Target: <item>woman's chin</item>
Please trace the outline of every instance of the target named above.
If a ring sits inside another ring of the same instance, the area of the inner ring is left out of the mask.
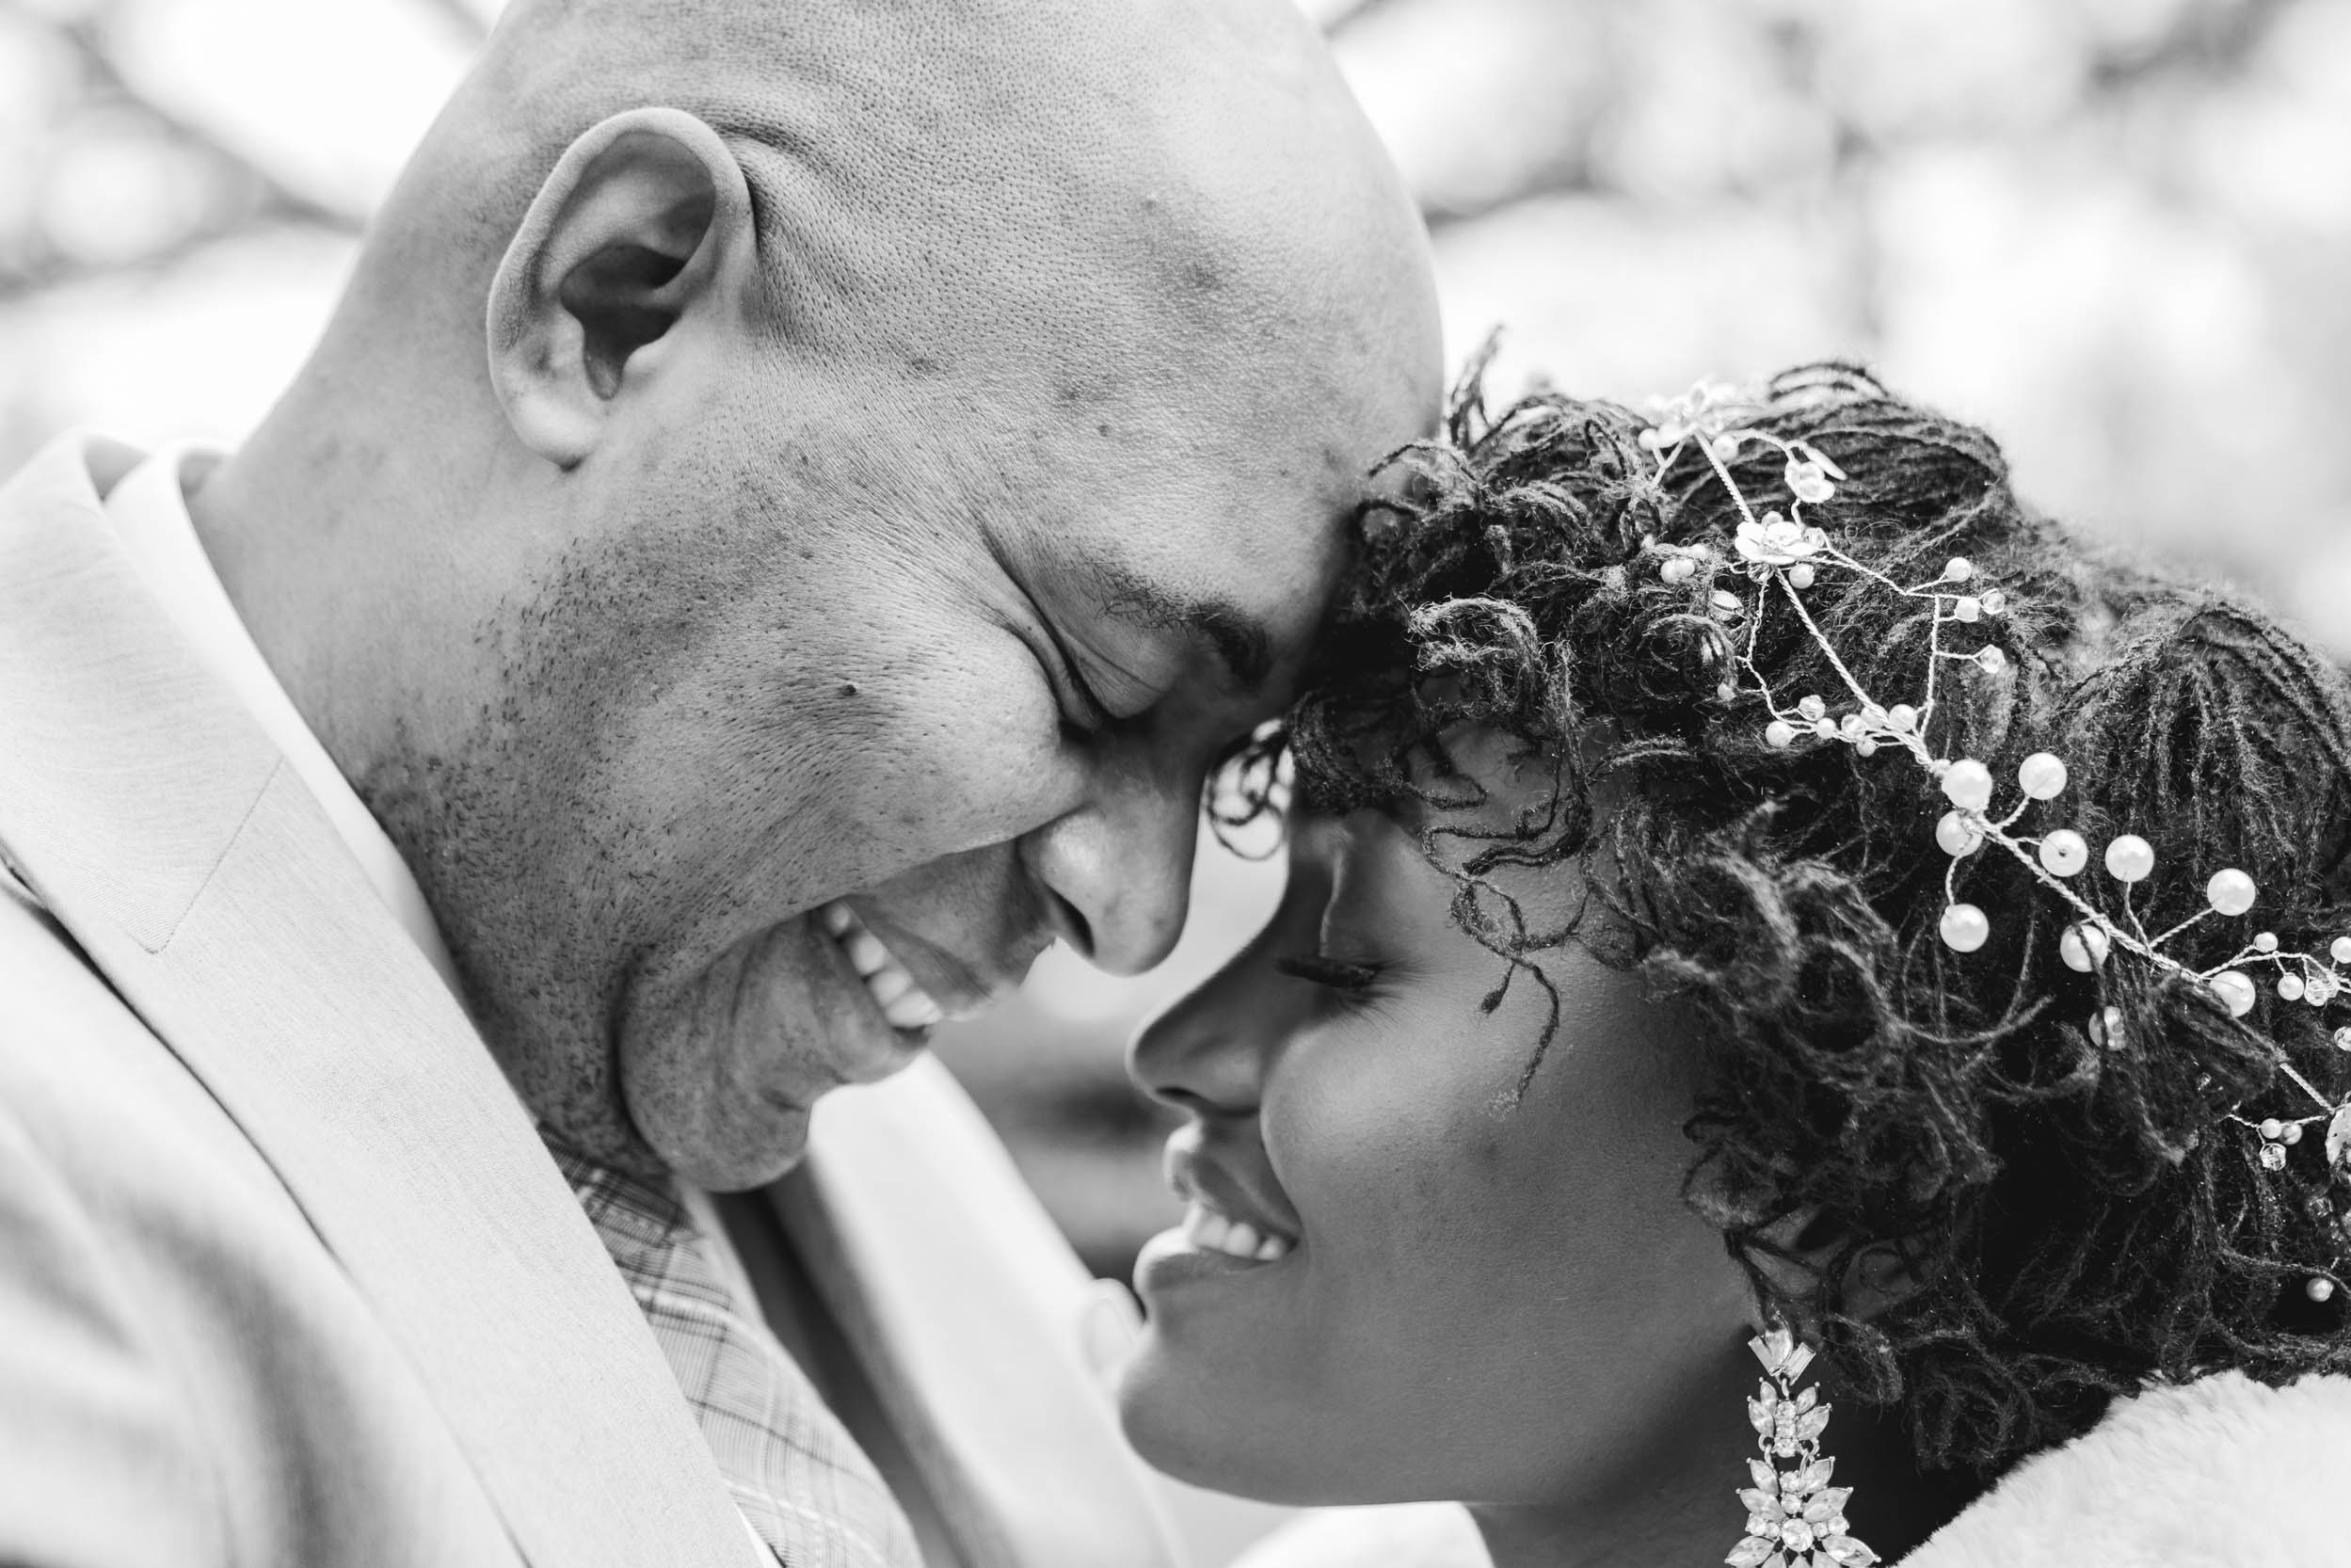
[[[1128,1442],[1147,1464],[1178,1480],[1206,1489],[1278,1504],[1321,1500],[1313,1478],[1298,1475],[1295,1468],[1327,1452],[1323,1445],[1283,1437],[1296,1430],[1295,1415],[1270,1408],[1264,1399],[1253,1399],[1169,1344],[1147,1326],[1139,1348],[1125,1367],[1118,1388],[1118,1413]]]

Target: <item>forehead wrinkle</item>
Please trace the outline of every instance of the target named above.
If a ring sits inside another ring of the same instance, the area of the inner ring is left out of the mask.
[[[1095,563],[1088,568],[1103,611],[1108,616],[1151,631],[1179,630],[1204,640],[1222,661],[1231,680],[1248,696],[1262,689],[1272,669],[1272,636],[1260,619],[1226,600],[1210,596],[1192,595],[1154,581],[1122,563]]]

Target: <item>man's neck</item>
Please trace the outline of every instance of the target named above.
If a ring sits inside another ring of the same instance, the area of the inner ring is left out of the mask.
[[[284,455],[274,450],[276,433],[266,424],[246,446],[201,476],[187,496],[189,514],[202,547],[245,627],[296,710],[348,778],[354,774],[354,745],[363,748],[365,727],[352,711],[351,693],[337,693],[324,672],[339,661],[322,608],[341,597],[340,584],[320,575],[330,565],[316,548],[316,520],[332,506],[332,476],[313,473],[311,485],[290,484]],[[297,510],[292,498],[306,491],[312,504]]]
[[[204,473],[186,500],[199,539],[245,627],[296,710],[347,780],[360,780],[390,753],[403,728],[430,727],[433,696],[452,691],[463,673],[446,663],[470,646],[462,601],[448,584],[419,580],[438,558],[432,544],[446,523],[431,513],[431,491],[404,483],[402,454],[388,443],[348,434],[374,422],[344,417],[332,428],[317,428],[291,396],[239,450]]]

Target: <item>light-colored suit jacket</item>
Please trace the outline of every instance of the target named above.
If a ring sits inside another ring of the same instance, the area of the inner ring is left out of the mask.
[[[394,1565],[753,1565],[759,1556],[634,1303],[464,1013],[372,892],[316,805],[264,735],[163,621],[104,520],[100,498],[136,456],[101,443],[62,442],[0,490],[0,1561],[40,1568]],[[1002,1433],[984,1431],[1008,1373],[986,1356],[964,1368],[926,1263],[873,1231],[924,1196],[875,1191],[869,1166],[909,1140],[882,1109],[842,1121],[842,1157],[802,1176],[784,1204],[860,1348],[919,1365],[876,1376],[944,1501],[983,1517],[958,1550],[975,1562],[1159,1564],[1169,1560],[1144,1492],[1055,1321],[1084,1286],[1044,1252],[1051,1280],[993,1285],[1019,1355],[1050,1359],[1037,1402]],[[1075,1420],[1070,1499],[1025,1498],[1023,1475]],[[915,1082],[918,1118],[945,1104],[936,1079]]]

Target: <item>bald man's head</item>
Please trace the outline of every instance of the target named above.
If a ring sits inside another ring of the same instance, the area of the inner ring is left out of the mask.
[[[1248,352],[1318,361],[1351,339],[1363,369],[1398,336],[1429,335],[1429,294],[1418,217],[1313,29],[1283,0],[971,0],[893,6],[715,0],[516,0],[389,206],[361,273],[405,323],[425,290],[488,282],[542,181],[568,144],[610,114],[662,104],[703,119],[740,165],[750,196],[773,328],[800,355],[937,376],[1013,376],[1053,391],[1122,392],[1186,356],[1203,372],[1245,371]]]
[[[1311,31],[1284,0],[942,0],[923,6],[745,0],[518,0],[385,207],[318,360],[241,462],[302,471],[332,544],[308,555],[339,608],[296,632],[306,708],[421,874],[487,1035],[536,1112],[590,1151],[724,1186],[764,1179],[795,1156],[815,1096],[901,1065],[935,1021],[1002,991],[1056,936],[1121,972],[1156,963],[1182,924],[1201,779],[1221,750],[1277,709],[1325,606],[1368,466],[1433,418],[1439,354],[1424,234],[1392,170]],[[223,504],[265,488],[230,465]]]

